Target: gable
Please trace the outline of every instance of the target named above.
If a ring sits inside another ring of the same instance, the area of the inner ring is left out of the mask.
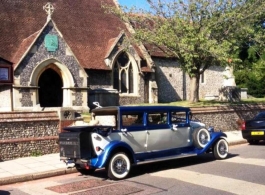
[[[104,62],[104,58],[109,40],[118,36],[121,29],[126,29],[124,24],[119,19],[112,15],[103,13],[105,12],[101,6],[102,2],[114,6],[115,6],[114,0],[105,0],[101,1],[95,0],[79,0],[78,2],[70,0],[51,0],[51,2],[54,7],[54,12],[51,18],[55,23],[74,54],[83,68],[107,70],[109,69]],[[0,2],[0,22],[1,20],[0,30],[1,34],[0,39],[0,44],[5,46],[0,48],[0,56],[10,61],[19,58],[29,44],[30,38],[43,27],[47,19],[47,15],[43,8],[47,1],[41,0],[23,0],[19,1],[8,0]]]
[[[44,70],[50,66],[55,66],[52,64],[61,64],[60,70],[63,71],[63,67],[68,68],[65,70],[69,70],[73,76],[75,81],[75,85],[80,87],[84,85],[84,81],[86,84],[86,78],[87,76],[84,70],[80,65],[76,58],[69,48],[66,42],[57,29],[54,24],[55,23],[49,22],[38,34],[38,35],[34,41],[30,43],[30,46],[26,53],[23,54],[18,63],[15,69],[14,75],[19,79],[19,83],[15,83],[22,86],[37,85],[32,83],[31,82],[31,78],[34,72],[34,77],[38,77],[40,72],[35,70]],[[50,51],[47,47],[47,43],[45,43],[45,36],[55,36],[58,40],[58,46],[55,51]],[[39,73],[35,75],[34,71]],[[72,83],[71,86],[75,86]]]

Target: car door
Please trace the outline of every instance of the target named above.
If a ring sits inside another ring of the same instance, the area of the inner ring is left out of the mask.
[[[170,119],[171,137],[171,146],[174,148],[182,148],[187,147],[192,145],[192,134],[191,129],[188,118],[188,112],[175,110],[170,112]]]
[[[124,112],[122,113],[121,114],[121,122],[120,126],[121,132],[121,141],[125,142],[126,143],[132,148],[135,153],[141,153],[146,152],[147,140],[147,134],[146,129],[144,116],[144,112]]]
[[[168,113],[164,111],[158,111],[156,112],[151,112],[147,113],[147,128],[146,126],[147,132],[147,151],[150,152],[155,152],[163,150],[166,150],[171,148],[171,141],[172,131],[168,122]]]

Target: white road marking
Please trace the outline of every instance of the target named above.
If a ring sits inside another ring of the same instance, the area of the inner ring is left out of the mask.
[[[232,158],[231,158],[219,161],[217,162],[228,162],[241,164],[245,164],[259,166],[265,166],[265,159],[249,158],[234,157]]]
[[[247,182],[242,180],[227,178],[228,177],[217,176],[209,174],[204,174],[197,172],[190,171],[177,169],[170,169],[172,170],[163,171],[151,174],[151,176],[154,176],[167,178],[171,178],[185,182],[210,188],[227,192],[237,194],[243,195],[258,194],[264,194],[265,190],[265,185],[256,184],[251,182]]]

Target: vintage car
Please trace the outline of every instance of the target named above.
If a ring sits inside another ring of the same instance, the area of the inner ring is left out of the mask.
[[[64,128],[64,132],[59,133],[60,159],[65,161],[66,163],[70,162],[74,163],[78,171],[82,173],[91,173],[96,169],[105,168],[109,178],[114,180],[123,179],[129,174],[132,165],[136,165],[140,164],[179,158],[199,155],[211,152],[216,159],[223,159],[227,157],[229,148],[226,139],[226,134],[220,131],[216,133],[212,127],[207,129],[204,124],[197,121],[193,121],[190,109],[185,107],[169,106],[117,106],[113,107],[105,107],[92,110],[92,120],[88,125],[82,126],[71,126]]]

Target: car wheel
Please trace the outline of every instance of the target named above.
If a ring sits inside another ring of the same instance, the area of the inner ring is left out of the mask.
[[[214,156],[217,159],[224,159],[228,156],[229,148],[227,141],[224,139],[220,139],[215,143],[214,148],[214,152],[213,150]]]
[[[94,173],[95,171],[95,169],[88,169],[76,168],[77,171],[83,175],[89,175]]]
[[[124,179],[129,173],[131,166],[130,160],[129,160],[128,156],[124,153],[115,153],[111,158],[109,162],[107,172],[108,170],[108,177],[111,179],[115,180]]]
[[[194,143],[197,148],[204,148],[210,140],[210,134],[208,130],[204,128],[200,128],[200,129],[195,130],[193,134],[193,141]]]
[[[250,145],[254,145],[259,143],[259,140],[247,140],[247,141]]]

